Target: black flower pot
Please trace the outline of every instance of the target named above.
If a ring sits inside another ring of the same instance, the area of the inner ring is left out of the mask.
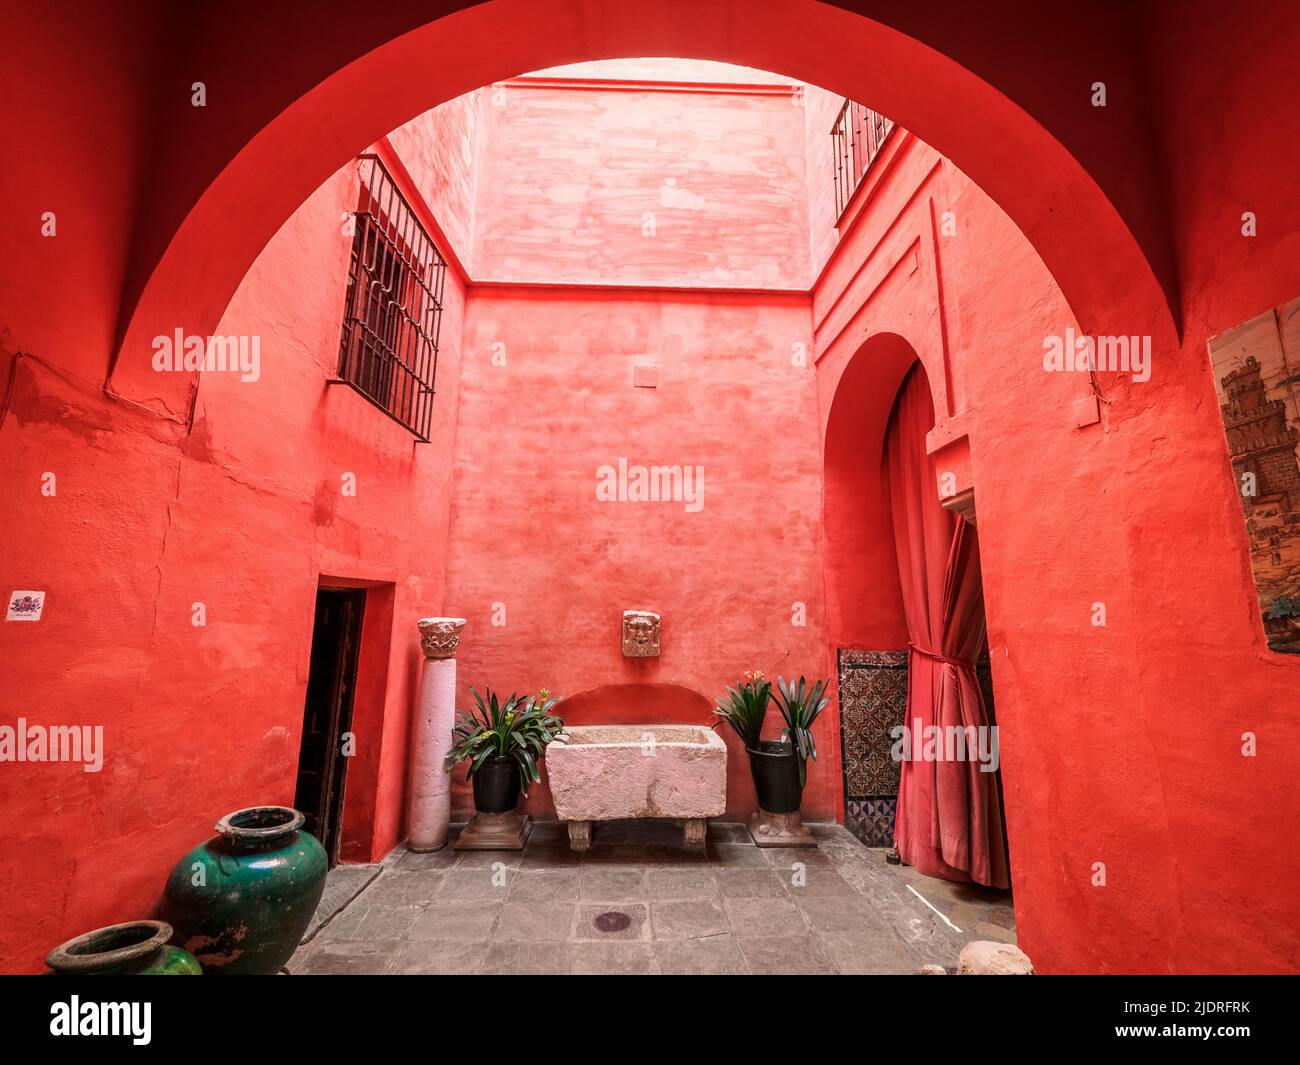
[[[513,758],[497,755],[484,760],[472,777],[473,795],[477,812],[499,814],[513,811],[518,803],[521,791],[518,765]]]
[[[779,814],[795,813],[800,809],[802,787],[800,783],[799,761],[791,742],[762,741],[758,749],[747,748],[751,770],[760,809],[768,813]]]

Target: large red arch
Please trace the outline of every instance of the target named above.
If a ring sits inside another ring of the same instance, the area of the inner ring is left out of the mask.
[[[807,0],[670,0],[634,5],[611,0],[492,0],[482,4],[446,3],[433,22],[426,4],[397,3],[358,22],[342,7],[313,10],[307,26],[294,11],[245,7],[198,14],[179,31],[193,47],[167,71],[151,170],[145,179],[124,272],[110,382],[115,391],[177,415],[184,414],[192,382],[150,372],[151,338],[175,329],[210,335],[241,278],[273,233],[324,179],[364,146],[428,108],[478,86],[538,68],[581,60],[652,55],[714,59],[774,70],[868,102],[945,153],[1006,210],[1048,264],[1085,331],[1154,334],[1158,345],[1174,337],[1172,269],[1134,75],[1128,27],[1104,9],[1027,13],[1019,4],[1002,4],[1017,26],[1014,55],[996,12],[940,2],[923,9],[872,2],[833,5]],[[199,115],[189,102],[188,83],[203,73],[209,102]],[[1108,107],[1091,106],[1091,85],[1106,81]]]

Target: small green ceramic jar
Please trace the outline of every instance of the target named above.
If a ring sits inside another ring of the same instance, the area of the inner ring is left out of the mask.
[[[146,920],[103,927],[73,938],[55,948],[47,955],[46,964],[56,973],[62,975],[200,975],[202,971],[196,959],[183,949],[167,944],[173,935],[173,928],[165,922]]]

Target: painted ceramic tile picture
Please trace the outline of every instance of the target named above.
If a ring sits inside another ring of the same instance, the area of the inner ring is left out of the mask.
[[[1268,645],[1274,651],[1300,654],[1300,382],[1300,298],[1258,316],[1209,340],[1209,351],[1237,489],[1242,500],[1250,543],[1253,572]]]
[[[16,590],[10,594],[6,617],[6,621],[39,621],[43,612],[45,591]]]

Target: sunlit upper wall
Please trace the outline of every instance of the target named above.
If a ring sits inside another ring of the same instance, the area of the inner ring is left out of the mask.
[[[443,239],[466,266],[471,267],[476,170],[481,133],[481,115],[480,100],[483,90],[476,90],[428,111],[390,133],[389,138],[443,232]]]
[[[472,261],[476,279],[518,282],[780,289],[806,289],[811,281],[803,117],[798,85],[772,74],[717,63],[656,59],[586,63],[547,71],[486,88],[481,94]]]
[[[733,84],[768,84],[791,85],[792,79],[767,71],[715,61],[659,57],[661,58],[635,58],[587,62],[554,67],[534,72],[529,76],[559,78],[596,78],[634,81],[638,80],[685,83],[693,82],[722,85]]]

